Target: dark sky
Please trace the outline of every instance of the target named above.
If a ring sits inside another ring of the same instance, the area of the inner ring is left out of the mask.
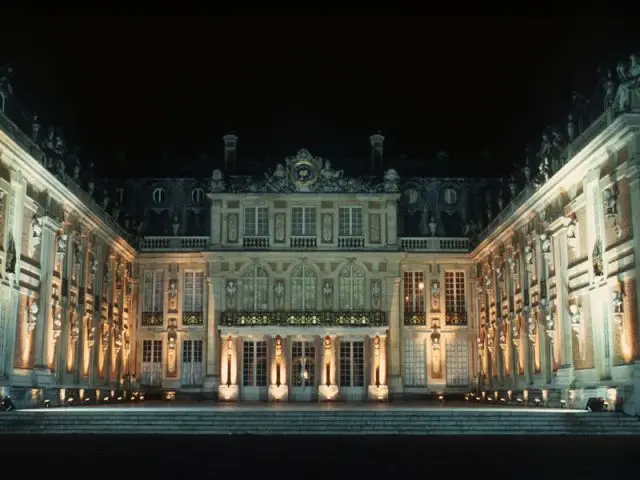
[[[425,158],[425,172],[437,151],[449,151],[452,159],[446,170],[456,175],[501,174],[507,162],[521,161],[526,142],[537,141],[544,126],[558,123],[563,131],[572,89],[592,90],[597,84],[596,69],[601,62],[610,65],[638,47],[631,22],[600,16],[559,18],[396,16],[378,17],[318,15],[314,17],[159,17],[129,18],[117,17],[17,18],[3,23],[0,41],[0,62],[12,61],[15,69],[14,89],[17,96],[51,122],[62,125],[66,135],[82,145],[110,174],[155,176],[208,175],[212,165],[190,159],[200,152],[221,157],[223,133],[233,130],[239,136],[238,157],[268,158],[271,165],[301,148],[333,160],[334,167],[347,168],[344,158],[369,157],[368,136],[379,129],[387,137],[385,153],[389,158],[402,154]],[[477,161],[483,151],[493,151],[495,164],[487,165]],[[112,161],[117,150],[127,151],[127,162]],[[158,161],[163,150],[173,153],[173,161]]]

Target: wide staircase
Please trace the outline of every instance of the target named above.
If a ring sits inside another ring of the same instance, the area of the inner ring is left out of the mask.
[[[218,435],[241,434],[264,435],[640,435],[640,421],[636,418],[614,413],[587,413],[578,411],[542,409],[516,409],[508,411],[496,409],[447,409],[401,408],[297,409],[218,407],[211,408],[185,407],[145,408],[74,407],[70,408],[28,410],[0,413],[0,434],[197,434]]]

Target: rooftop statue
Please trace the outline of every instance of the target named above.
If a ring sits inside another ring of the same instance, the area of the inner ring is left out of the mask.
[[[333,169],[330,161],[319,157],[313,157],[308,150],[302,149],[293,157],[286,158],[284,164],[280,163],[272,170],[264,174],[264,179],[256,181],[249,181],[244,184],[232,186],[229,190],[236,193],[244,192],[259,193],[291,193],[295,192],[308,193],[314,192],[331,193],[344,193],[357,192],[364,193],[385,192],[394,193],[399,192],[399,177],[396,171],[392,169],[388,170],[380,182],[373,182],[369,179],[358,177],[347,177],[342,170]],[[211,180],[211,192],[218,192],[227,191],[222,172],[214,169]]]

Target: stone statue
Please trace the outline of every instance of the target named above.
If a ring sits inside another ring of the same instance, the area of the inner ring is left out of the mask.
[[[7,112],[7,106],[9,99],[13,94],[13,90],[11,81],[13,73],[13,68],[10,63],[0,68],[0,110],[3,114]]]
[[[515,175],[512,173],[509,177],[508,181],[508,185],[510,196],[511,194],[511,199],[515,198],[517,194],[517,184]]]
[[[603,192],[604,207],[605,211],[605,215],[610,216],[615,216],[617,213],[617,199],[615,194],[611,188],[606,188]]]
[[[178,235],[180,232],[180,228],[181,224],[177,216],[174,215],[172,223],[172,231],[174,236],[178,236]]]
[[[107,211],[109,204],[110,200],[109,195],[107,190],[105,188],[103,195],[103,199],[102,206],[105,211]]]
[[[431,237],[435,237],[437,234],[437,226],[438,226],[434,217],[431,217],[428,225],[429,229],[429,232]]]
[[[604,89],[604,108],[605,110],[609,108],[614,104],[616,93],[616,85],[611,71],[609,69],[603,83]]]
[[[399,192],[399,175],[394,169],[390,169],[385,172],[384,177],[384,192],[392,192],[394,193]]]
[[[80,180],[80,176],[81,166],[79,158],[76,155],[75,160],[75,162],[73,170],[73,180],[78,184]]]
[[[629,57],[629,63],[627,64],[621,61],[618,65],[617,71],[620,82],[616,94],[616,107],[617,111],[622,112],[628,110],[631,106],[632,99],[631,96],[633,91],[638,88],[640,77],[640,60],[637,54],[631,54]]]
[[[41,129],[41,123],[38,115],[34,113],[32,120],[31,131],[31,140],[35,143],[37,143]]]
[[[282,164],[277,164],[275,169],[271,172],[265,174],[265,186],[268,192],[281,192],[285,191],[288,184],[288,181],[285,168]]]
[[[575,139],[576,135],[576,127],[575,123],[571,114],[569,114],[567,124],[567,134],[569,141],[570,142],[571,142]]]
[[[616,313],[623,313],[624,299],[624,292],[616,289],[617,290],[613,290],[612,295],[612,300],[613,312]]]
[[[225,190],[225,186],[224,179],[222,171],[218,169],[214,169],[211,176],[210,185],[211,192],[222,192]]]

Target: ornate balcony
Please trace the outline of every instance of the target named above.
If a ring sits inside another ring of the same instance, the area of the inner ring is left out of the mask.
[[[293,249],[317,249],[317,237],[313,236],[314,237],[308,236],[290,236],[290,247]]]
[[[163,326],[163,314],[159,312],[142,312],[141,324],[142,326],[149,327]]]
[[[222,326],[229,327],[258,327],[269,326],[324,327],[337,327],[352,328],[389,326],[385,313],[381,311],[360,311],[344,312],[324,311],[302,312],[262,311],[224,311],[222,315]]]
[[[405,251],[426,252],[441,252],[464,253],[469,252],[469,239],[467,238],[430,237],[404,237],[400,239],[400,248]]]
[[[425,312],[412,312],[404,311],[404,326],[426,326],[427,317]]]
[[[182,324],[185,326],[200,326],[204,325],[204,316],[203,312],[183,312],[183,317]]]
[[[186,237],[172,236],[148,236],[143,238],[140,245],[140,249],[143,251],[199,251],[208,249],[209,241],[209,237],[205,236],[190,236]]]
[[[464,310],[460,310],[456,312],[447,312],[445,318],[445,322],[446,326],[467,326],[467,312]]]
[[[270,245],[270,241],[268,236],[246,236],[242,238],[242,244],[243,248],[250,249],[268,249]]]

